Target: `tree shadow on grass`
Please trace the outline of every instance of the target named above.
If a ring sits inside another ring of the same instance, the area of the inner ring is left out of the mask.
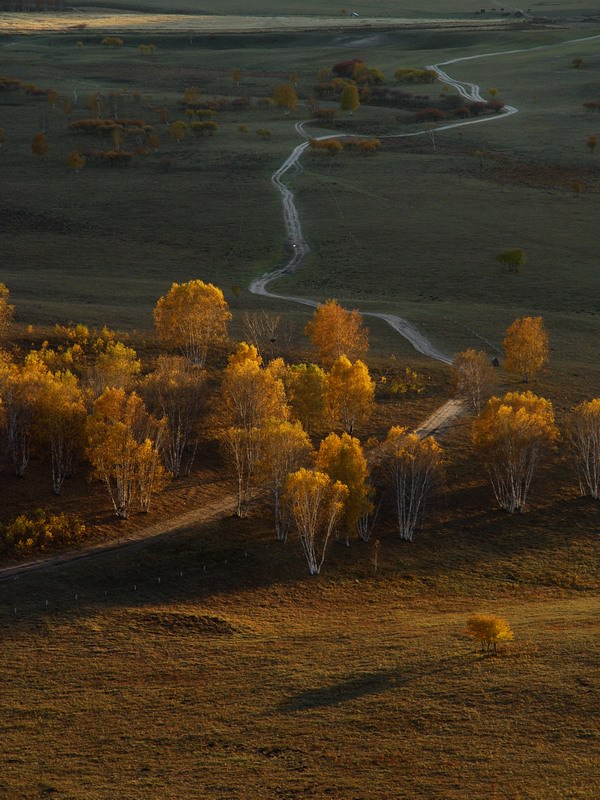
[[[438,662],[429,669],[418,669],[408,673],[402,669],[402,664],[383,670],[363,673],[330,685],[302,691],[288,698],[275,709],[281,713],[291,713],[335,706],[367,696],[398,689],[422,678],[442,673],[449,673],[472,664],[481,659],[481,655],[469,652],[449,657]]]

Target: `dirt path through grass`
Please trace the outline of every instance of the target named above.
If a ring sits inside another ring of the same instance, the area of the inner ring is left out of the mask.
[[[5,568],[0,569],[0,582],[16,578],[27,573],[59,566],[86,558],[99,556],[127,548],[130,552],[136,547],[142,546],[149,540],[178,534],[183,530],[192,526],[212,522],[234,512],[237,504],[236,494],[225,491],[218,500],[214,500],[201,507],[166,520],[160,520],[115,541],[89,546],[77,551],[72,551]]]

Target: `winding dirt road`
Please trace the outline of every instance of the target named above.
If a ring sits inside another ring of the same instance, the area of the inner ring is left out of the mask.
[[[305,141],[297,146],[273,175],[271,179],[281,197],[288,242],[293,250],[293,255],[285,265],[254,280],[248,288],[254,294],[316,308],[319,303],[311,299],[294,295],[286,295],[270,291],[269,286],[282,276],[294,273],[300,269],[310,251],[310,247],[304,237],[298,210],[295,204],[293,191],[286,185],[284,178],[291,169],[301,170],[300,160],[309,142]],[[459,80],[451,77],[444,68],[458,63],[548,49],[600,39],[600,35],[593,35],[547,45],[493,52],[457,58],[431,65],[426,67],[435,71],[440,81],[456,89],[464,99],[475,102],[485,102],[479,85],[473,82]],[[438,348],[415,324],[397,315],[375,312],[364,312],[364,316],[381,319],[388,324],[422,354],[444,363],[451,363],[451,357]],[[500,114],[436,126],[434,133],[472,125],[497,122],[518,113],[518,108],[508,104]],[[398,139],[432,135],[430,131],[420,131],[378,137]],[[329,134],[315,138],[320,141],[332,138],[346,138],[356,136],[352,134]],[[299,122],[295,127],[297,132],[307,140],[309,135],[304,128],[307,122]],[[455,409],[453,416],[460,412]]]

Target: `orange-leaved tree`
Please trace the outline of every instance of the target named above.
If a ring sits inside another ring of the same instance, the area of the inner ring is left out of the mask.
[[[159,446],[164,424],[149,414],[141,397],[134,392],[129,394],[122,389],[107,388],[94,404],[93,412],[87,421],[87,456],[93,468],[93,476],[104,483],[117,516],[124,519],[128,517],[133,502],[137,500],[142,511],[147,511],[152,494],[161,484],[164,478],[164,471],[160,463]]]
[[[425,515],[427,500],[441,480],[443,465],[443,451],[433,437],[421,438],[404,427],[394,426],[390,430],[380,449],[379,462],[385,483],[392,491],[395,499],[398,529],[401,538],[408,541],[413,540],[415,530]]]
[[[210,348],[224,341],[227,334],[227,325],[232,317],[222,291],[214,285],[198,280],[193,280],[183,284],[174,283],[168,293],[159,299],[154,310],[154,319],[159,339],[163,345],[177,349],[196,366],[204,366]]]
[[[548,359],[548,335],[544,325],[542,317],[524,317],[514,321],[508,329],[503,343],[505,354],[505,367],[508,372],[521,376],[526,383],[544,366]]]
[[[489,396],[496,381],[496,373],[485,353],[473,349],[469,349],[456,355],[452,362],[452,379],[454,391],[460,396],[466,398],[475,411],[479,413],[483,403]]]
[[[325,395],[326,414],[333,427],[341,428],[351,435],[355,428],[365,423],[371,416],[374,405],[375,384],[371,378],[367,366],[359,359],[353,364],[344,354],[336,360],[327,376]]]
[[[596,499],[600,499],[600,398],[596,398],[590,401],[583,402],[574,408],[571,414],[569,422],[569,435],[578,473],[581,493]]]
[[[356,310],[348,311],[342,307],[334,300],[329,300],[317,307],[313,317],[306,325],[305,332],[318,353],[319,360],[326,366],[331,366],[339,356],[344,355],[353,360],[364,357],[368,350],[368,330],[363,327],[362,315]]]
[[[555,424],[552,403],[528,391],[524,393],[508,393],[502,399],[493,396],[473,425],[472,436],[473,442],[487,469],[495,496],[501,508],[511,513],[524,510],[533,475],[542,455],[559,439],[559,432]]]
[[[287,476],[301,467],[309,465],[313,459],[313,448],[309,438],[299,422],[291,422],[271,418],[266,421],[261,430],[260,437],[260,450],[258,468],[260,482],[269,488],[273,496],[275,528],[278,540],[286,541],[290,522],[286,506],[282,502]]]
[[[342,483],[332,481],[330,477],[323,472],[303,468],[289,475],[286,482],[285,501],[299,537],[307,562],[310,575],[320,574],[325,558],[328,544],[337,524],[343,513],[344,505],[348,490]]]
[[[364,541],[368,541],[370,532],[369,517],[374,508],[370,498],[373,492],[369,479],[369,468],[360,441],[344,432],[341,436],[331,432],[321,443],[317,454],[316,465],[317,469],[328,474],[333,481],[338,481],[346,486],[348,490],[342,523],[344,529],[346,546],[349,544],[350,536],[356,533]]]

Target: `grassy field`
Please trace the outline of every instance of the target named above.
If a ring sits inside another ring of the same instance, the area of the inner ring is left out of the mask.
[[[466,430],[458,428],[447,443],[456,456],[449,467],[449,490],[436,503],[433,516],[411,546],[397,540],[388,521],[378,527],[379,555],[375,573],[373,545],[332,546],[323,577],[308,580],[298,542],[276,543],[268,521],[228,519],[136,548],[0,584],[3,690],[0,700],[0,797],[111,798],[156,798],[164,796],[218,798],[300,797],[329,798],[531,798],[537,800],[589,799],[595,797],[599,733],[597,721],[598,606],[597,507],[554,485],[561,471],[552,467],[537,483],[529,514],[514,519],[490,509],[489,492],[461,444]],[[461,632],[470,613],[492,611],[508,617],[516,636],[497,659],[481,656]]]

